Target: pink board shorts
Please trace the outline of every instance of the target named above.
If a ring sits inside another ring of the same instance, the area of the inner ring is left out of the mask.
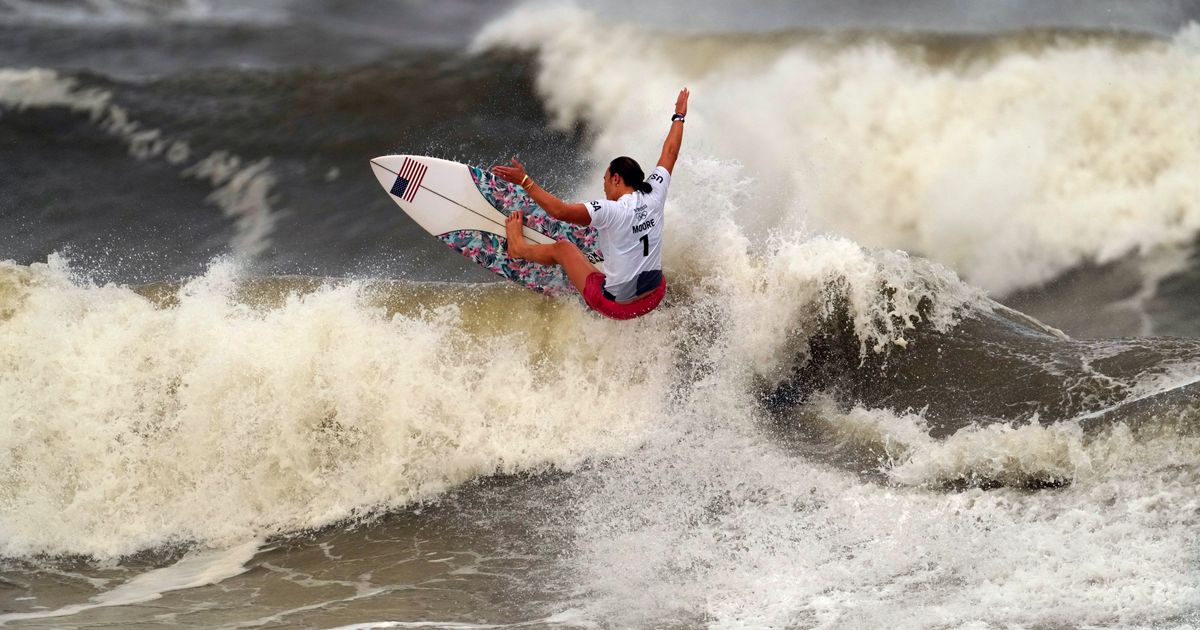
[[[626,320],[636,318],[649,313],[657,307],[665,295],[665,279],[651,292],[629,303],[621,303],[610,299],[604,295],[605,275],[597,272],[589,275],[587,279],[584,294],[585,301],[592,309],[605,316],[619,320]]]

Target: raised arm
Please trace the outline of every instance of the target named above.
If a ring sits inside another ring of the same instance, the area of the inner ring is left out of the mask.
[[[681,145],[684,125],[683,118],[687,112],[688,99],[691,93],[685,87],[678,95],[675,107],[675,115],[672,120],[670,129],[663,146],[658,165],[666,169],[669,173],[673,173],[673,168],[678,157]]]
[[[564,202],[539,186],[528,175],[524,166],[514,157],[512,161],[512,166],[493,166],[493,173],[506,181],[523,187],[531,198],[551,216],[557,219],[580,225],[590,225],[591,217],[584,204],[580,203],[571,204]]]

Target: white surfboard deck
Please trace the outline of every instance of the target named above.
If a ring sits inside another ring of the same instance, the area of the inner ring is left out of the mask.
[[[415,160],[427,168],[418,185],[418,189],[411,202],[394,194],[388,195],[403,211],[430,234],[440,235],[459,230],[477,230],[505,237],[505,217],[480,194],[467,165],[442,159],[422,156],[389,155],[371,159],[372,169],[382,187],[390,193],[406,158]],[[549,237],[525,226],[523,233],[526,238],[536,243],[549,244],[555,241]]]
[[[516,210],[524,213],[523,235],[533,243],[551,244],[559,240],[572,241],[601,272],[603,256],[597,247],[595,228],[572,224],[552,218],[520,188],[498,178],[487,170],[437,158],[407,155],[388,155],[371,160],[372,169],[380,184],[399,207],[420,226],[459,253],[490,271],[533,290],[552,295],[576,291],[564,271],[559,265],[543,265],[520,259],[509,258],[507,254],[506,217]]]

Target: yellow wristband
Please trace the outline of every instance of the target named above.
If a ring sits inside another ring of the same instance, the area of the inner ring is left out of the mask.
[[[520,185],[520,186],[524,187],[525,186],[527,181],[531,178],[526,174],[523,179]]]

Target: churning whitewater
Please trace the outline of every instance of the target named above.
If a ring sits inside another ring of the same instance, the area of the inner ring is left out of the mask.
[[[850,30],[818,31],[788,8],[764,2],[734,28],[619,19],[583,3],[480,4],[273,2],[251,10],[215,1],[0,3],[0,159],[10,171],[0,190],[0,626],[75,627],[94,625],[325,627],[1192,627],[1199,616],[1200,328],[1195,325],[1200,182],[1200,27],[1160,6],[1153,29],[1074,16],[1093,30],[1059,30],[1060,22],[899,33],[861,16]],[[695,94],[665,216],[664,267],[670,289],[662,307],[631,323],[596,318],[576,297],[548,298],[493,279],[427,237],[378,192],[366,160],[382,153],[426,154],[489,166],[518,152],[547,188],[567,199],[594,198],[607,160],[628,153],[647,165],[657,153],[679,87]]]

